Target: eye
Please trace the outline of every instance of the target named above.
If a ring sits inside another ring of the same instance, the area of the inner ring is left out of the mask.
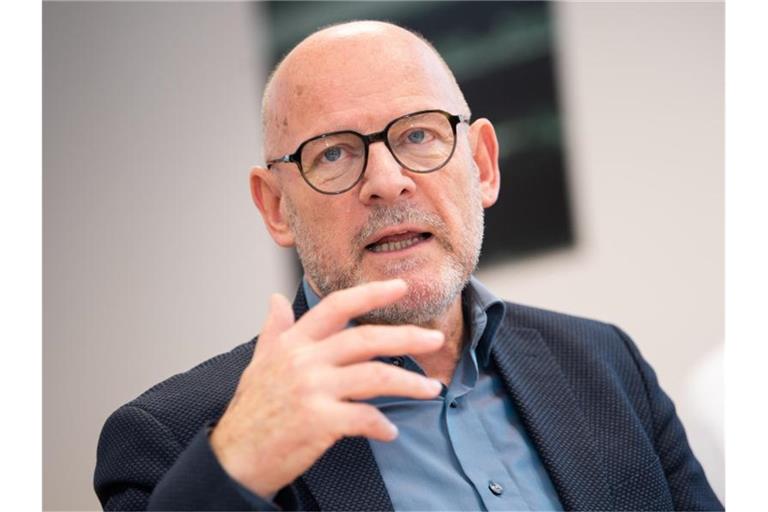
[[[342,154],[342,151],[340,147],[336,146],[325,150],[322,155],[323,159],[329,162],[334,162],[341,158]]]
[[[360,158],[359,153],[356,149],[344,143],[330,145],[320,148],[310,148],[303,157],[307,158],[305,165],[305,171],[310,172],[315,169],[324,169],[343,168],[351,164]]]
[[[411,130],[407,135],[407,140],[412,143],[419,144],[423,142],[426,137],[426,132],[422,129]]]
[[[304,173],[320,170],[327,172],[356,165],[363,157],[365,149],[363,140],[356,133],[340,132],[332,134],[320,136],[314,139],[309,140],[302,149],[301,158]]]
[[[412,127],[398,136],[399,146],[423,146],[431,144],[436,141],[438,134],[430,128],[425,126],[412,126]]]

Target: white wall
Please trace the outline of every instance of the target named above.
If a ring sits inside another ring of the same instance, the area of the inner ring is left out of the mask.
[[[724,6],[719,3],[556,3],[560,85],[564,109],[570,186],[573,196],[578,244],[575,248],[480,273],[499,294],[516,301],[617,323],[630,334],[656,370],[661,384],[677,405],[692,444],[720,498],[724,498],[724,474],[722,426],[722,366],[719,360],[711,367],[709,354],[718,355],[724,336]],[[710,365],[704,380],[707,389],[691,390],[691,381],[699,381],[698,365]]]
[[[286,255],[272,245],[248,196],[247,175],[250,164],[259,161],[258,99],[264,78],[263,19],[253,16],[253,6],[241,3],[45,3],[44,10],[44,509],[94,509],[99,506],[90,486],[98,433],[108,413],[156,382],[250,338],[261,325],[270,291],[294,292]],[[555,6],[570,171],[579,245],[574,249],[484,271],[480,277],[507,299],[611,321],[628,330],[657,371],[662,384],[679,406],[693,444],[718,492],[723,496],[722,423],[708,431],[687,386],[698,363],[723,342],[723,4],[612,4],[568,3]],[[708,411],[721,420],[721,405],[710,397]],[[714,394],[722,391],[721,383],[708,379]]]

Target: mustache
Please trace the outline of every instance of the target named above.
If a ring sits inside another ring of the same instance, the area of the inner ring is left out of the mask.
[[[353,238],[354,247],[363,247],[365,241],[378,231],[391,226],[405,223],[416,224],[426,227],[440,243],[450,250],[451,248],[446,235],[448,230],[447,226],[441,217],[436,214],[424,211],[412,205],[399,205],[397,206],[376,206],[372,208],[365,223]]]

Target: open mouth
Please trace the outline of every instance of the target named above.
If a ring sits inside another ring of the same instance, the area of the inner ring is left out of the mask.
[[[398,234],[386,236],[366,246],[366,250],[376,253],[393,252],[406,249],[431,238],[432,234],[428,232],[417,233],[415,232],[407,232]]]

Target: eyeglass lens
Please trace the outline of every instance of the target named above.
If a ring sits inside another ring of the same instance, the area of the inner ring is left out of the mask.
[[[450,121],[441,113],[432,112],[402,118],[390,126],[387,135],[389,146],[394,156],[403,167],[416,172],[429,172],[443,166],[452,155],[454,144],[454,132]],[[352,132],[343,132],[317,138],[307,143],[301,150],[301,165],[305,179],[318,189],[327,192],[341,191],[350,187],[358,180],[366,164],[365,140],[360,136]]]

